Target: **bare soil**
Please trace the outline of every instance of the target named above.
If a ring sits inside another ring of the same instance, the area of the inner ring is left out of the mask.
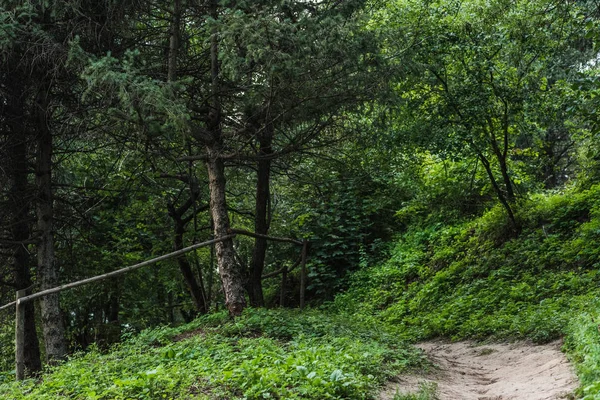
[[[536,345],[524,342],[501,344],[479,345],[469,341],[452,343],[435,341],[422,343],[418,345],[437,368],[424,375],[403,375],[388,384],[380,396],[380,400],[392,400],[396,393],[405,394],[416,393],[424,382],[435,382],[438,389],[437,393],[440,400],[542,400],[575,398],[571,394],[579,385],[572,368],[560,348],[562,342],[558,341],[544,345]]]

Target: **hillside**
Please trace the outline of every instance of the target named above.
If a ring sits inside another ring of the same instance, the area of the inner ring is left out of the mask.
[[[579,393],[589,399],[600,397],[600,332],[598,325],[600,310],[600,251],[597,244],[600,237],[600,187],[594,186],[585,190],[574,189],[536,196],[520,204],[518,213],[521,229],[519,233],[513,232],[509,221],[499,208],[492,209],[479,218],[456,224],[417,224],[406,233],[393,249],[390,259],[382,265],[364,269],[354,275],[351,290],[336,297],[335,306],[337,310],[353,310],[350,314],[369,315],[396,329],[400,337],[413,342],[438,337],[454,339],[501,340],[528,339],[538,344],[562,338],[565,344],[564,348],[576,366],[582,385]]]
[[[108,352],[101,352],[97,349],[75,356],[60,366],[47,372],[38,379],[30,379],[20,383],[8,383],[13,379],[12,375],[3,375],[0,390],[3,399],[232,399],[263,399],[268,398],[291,399],[369,399],[376,395],[378,388],[389,378],[402,371],[424,365],[418,351],[388,332],[375,322],[359,321],[318,311],[297,312],[285,311],[248,310],[242,317],[232,322],[225,313],[214,314],[175,328],[166,327],[148,330],[129,338]]]
[[[224,313],[212,314],[183,326],[151,329],[130,337],[106,353],[96,349],[74,356],[66,363],[44,374],[38,383],[34,378],[21,384],[7,383],[12,378],[6,373],[0,390],[7,398],[24,399],[84,398],[91,399],[142,398],[249,398],[314,398],[367,399],[375,397],[383,384],[397,374],[417,370],[417,376],[431,367],[418,350],[408,344],[432,338],[470,339],[492,341],[524,339],[544,343],[563,338],[566,353],[575,365],[582,384],[578,392],[585,400],[600,397],[600,335],[597,324],[600,307],[598,267],[600,251],[596,245],[600,231],[600,186],[537,196],[520,205],[522,230],[517,236],[507,228],[509,223],[503,213],[494,208],[478,218],[455,225],[414,225],[396,244],[388,261],[364,268],[353,275],[351,287],[319,311],[249,310],[239,319],[232,320]],[[435,390],[426,391],[423,398],[435,398]]]
[[[553,350],[553,363],[563,364],[565,353],[580,376],[575,398],[600,398],[600,0],[151,0],[117,1],[0,0],[0,399],[373,399],[402,376],[424,377],[444,374],[443,368],[469,363],[434,353],[477,343]],[[388,395],[397,400],[444,398],[447,388],[440,382],[411,393]],[[466,374],[477,382],[494,382],[494,373],[472,371]],[[483,365],[481,370],[511,370],[511,365]]]

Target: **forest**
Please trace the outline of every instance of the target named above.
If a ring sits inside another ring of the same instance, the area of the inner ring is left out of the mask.
[[[381,391],[401,373],[425,374],[436,367],[415,344],[434,339],[447,341],[560,343],[579,380],[570,398],[600,400],[600,116],[600,3],[594,0],[75,0],[0,0],[0,399],[344,399],[445,400],[433,384],[421,384],[417,393],[383,396]],[[14,305],[15,299],[107,273],[106,278]],[[160,261],[118,275],[115,271],[164,256]]]

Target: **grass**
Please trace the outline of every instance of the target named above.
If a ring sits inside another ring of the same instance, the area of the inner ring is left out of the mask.
[[[358,324],[351,319],[316,311],[308,312],[249,310],[239,319],[231,321],[222,313],[199,319],[190,324],[176,328],[165,327],[145,331],[104,354],[94,349],[84,354],[75,355],[65,363],[43,375],[42,381],[28,380],[21,383],[3,383],[0,387],[3,398],[18,399],[243,399],[372,399],[378,387],[392,375],[422,362],[418,351],[376,326]]]
[[[587,400],[600,398],[600,209],[600,185],[584,190],[535,196],[519,205],[518,214],[522,229],[518,235],[512,234],[502,209],[498,207],[473,220],[455,224],[425,223],[413,225],[399,240],[388,261],[380,265],[367,267],[355,274],[349,291],[340,295],[323,311],[248,310],[242,317],[233,321],[223,314],[208,315],[182,327],[163,327],[145,331],[105,353],[95,350],[72,357],[69,361],[43,375],[41,381],[9,382],[10,376],[0,374],[0,394],[9,399],[269,399],[372,399],[386,379],[409,368],[425,366],[420,353],[407,343],[435,337],[487,339],[528,339],[541,343],[564,337],[566,350],[576,366],[582,385],[576,395]],[[424,385],[418,393],[396,396],[395,400],[436,399],[436,387]]]
[[[408,394],[402,394],[398,393],[395,395],[393,400],[439,400],[437,386],[436,382],[424,382],[419,383],[419,389],[416,393]]]
[[[565,346],[572,360],[575,364],[581,383],[581,387],[579,393],[581,399],[588,400],[600,399],[600,329],[599,325],[600,309],[600,301],[596,301],[588,305],[588,311],[580,313],[572,320],[568,328]]]
[[[456,224],[416,224],[399,240],[388,261],[381,265],[363,269],[353,276],[352,289],[336,298],[331,309],[353,315],[372,317],[397,330],[399,336],[411,342],[437,337],[457,339],[528,339],[542,344],[565,336],[567,343],[566,349],[576,365],[583,386],[577,394],[587,399],[600,398],[600,245],[600,186],[589,189],[535,196],[519,205],[518,214],[522,229],[518,235],[511,233],[510,226],[501,207],[493,208],[479,218]]]

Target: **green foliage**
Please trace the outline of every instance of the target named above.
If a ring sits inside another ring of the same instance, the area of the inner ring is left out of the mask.
[[[411,199],[403,203],[401,208],[397,211],[396,216],[404,225],[429,224],[444,222],[464,220],[480,214],[493,196],[493,192],[490,187],[488,178],[476,157],[469,160],[450,160],[427,153],[417,155],[419,159],[419,169],[412,172],[413,178],[410,183]]]
[[[439,398],[437,394],[437,384],[434,382],[421,382],[418,392],[413,394],[396,394],[393,400],[438,400]]]
[[[374,391],[386,378],[403,369],[421,364],[418,352],[379,328],[350,319],[313,311],[303,313],[288,311],[247,310],[241,318],[231,322],[224,313],[203,317],[187,325],[174,328],[166,327],[147,330],[117,346],[110,353],[102,354],[94,349],[86,354],[77,355],[45,374],[41,383],[29,380],[19,384],[7,383],[0,386],[1,392],[13,399],[39,399],[78,398],[99,399],[224,398],[265,399],[263,398],[310,399],[373,398]]]
[[[523,193],[542,186],[554,187],[568,179],[575,157],[574,136],[587,128],[582,120],[571,117],[576,99],[582,96],[571,84],[575,78],[571,63],[591,57],[572,43],[583,35],[583,11],[574,3],[556,3],[546,0],[524,1],[441,1],[400,0],[390,3],[373,17],[373,23],[390,32],[385,51],[402,53],[403,71],[397,74],[394,128],[391,135],[418,148],[427,148],[444,160],[477,159],[486,166],[489,181],[486,190],[512,202],[514,188]],[[466,196],[457,209],[472,202],[473,196]],[[454,188],[448,187],[449,194],[465,185],[463,181]]]
[[[390,190],[384,183],[375,181],[372,177],[358,172],[354,175],[341,174],[320,187],[320,196],[311,200],[312,209],[308,213],[300,215],[297,219],[301,228],[312,242],[309,266],[310,290],[322,299],[332,299],[335,293],[347,285],[346,278],[350,272],[357,270],[361,264],[365,264],[377,258],[385,248],[383,242],[388,240],[395,222],[392,216],[395,200],[390,194]]]
[[[589,400],[598,399],[600,396],[600,326],[598,321],[600,306],[600,298],[596,297],[590,300],[586,306],[586,311],[581,313],[574,319],[569,327],[568,335],[565,345],[577,367],[577,372],[581,382],[578,398]]]
[[[15,86],[28,104],[37,105],[34,93],[50,68],[53,75],[48,120],[55,140],[56,226],[57,263],[63,282],[96,275],[170,251],[172,242],[166,204],[184,205],[195,177],[199,186],[199,208],[209,203],[202,163],[181,163],[181,156],[203,156],[213,122],[218,122],[227,169],[228,204],[234,227],[253,229],[254,165],[258,137],[272,130],[271,234],[311,239],[309,298],[316,303],[329,299],[351,282],[351,291],[338,297],[332,306],[354,316],[250,310],[236,322],[219,313],[178,328],[157,328],[129,337],[140,329],[187,317],[193,311],[174,262],[61,295],[74,348],[84,348],[112,322],[130,338],[107,355],[100,344],[45,376],[42,384],[4,385],[13,397],[129,398],[230,397],[253,398],[366,398],[387,375],[417,360],[398,338],[414,340],[440,335],[456,338],[527,337],[541,343],[570,332],[588,395],[594,396],[597,379],[591,315],[572,323],[572,315],[587,307],[597,291],[599,277],[600,188],[592,186],[600,177],[597,131],[598,67],[586,64],[590,41],[598,42],[599,25],[584,2],[480,0],[423,0],[318,2],[270,0],[218,2],[213,19],[204,8],[184,1],[174,82],[166,78],[174,16],[169,6],[158,9],[148,2],[77,2],[67,5],[50,1],[22,6],[6,1],[6,12],[0,12],[0,59],[13,61],[15,71],[0,75],[0,105],[12,106],[18,103],[6,90],[26,77],[27,84]],[[296,247],[270,246],[265,273],[293,263]],[[515,186],[514,207],[522,232],[517,238],[502,209],[492,202]],[[199,214],[192,226],[189,210],[186,242],[210,235],[210,213]],[[211,276],[216,273],[207,249],[196,255],[197,274]],[[237,238],[238,263],[249,263],[253,239]],[[543,187],[559,187],[577,176],[579,189],[525,196]],[[0,348],[0,368],[12,369],[12,345]],[[383,262],[391,236],[400,228],[406,228],[388,261]],[[217,40],[218,71],[209,67],[212,38]],[[12,323],[0,329],[1,343],[12,343]],[[204,280],[213,300],[220,284]],[[275,298],[279,284],[274,279],[265,292]],[[413,398],[434,397],[433,390],[425,388]],[[32,120],[18,120],[35,134]],[[1,117],[3,135],[12,130]],[[0,260],[10,268],[10,251]],[[28,106],[16,113],[32,114]]]
[[[14,379],[14,346],[0,346],[0,382],[10,381],[10,380]],[[7,343],[14,344],[14,315],[13,308],[2,312],[0,316],[0,343]]]
[[[362,270],[354,276],[352,289],[335,300],[339,309],[354,310],[378,317],[397,326],[403,337],[415,339],[443,336],[455,338],[526,337],[538,342],[546,342],[563,335],[575,310],[584,307],[587,299],[595,295],[600,277],[597,266],[600,262],[600,253],[597,246],[600,219],[597,212],[600,187],[596,186],[580,193],[572,191],[546,196],[538,195],[520,206],[519,214],[524,226],[522,234],[517,238],[507,234],[508,222],[500,209],[492,209],[479,219],[454,226],[433,225],[428,228],[416,228],[404,235],[388,261],[381,266]]]

